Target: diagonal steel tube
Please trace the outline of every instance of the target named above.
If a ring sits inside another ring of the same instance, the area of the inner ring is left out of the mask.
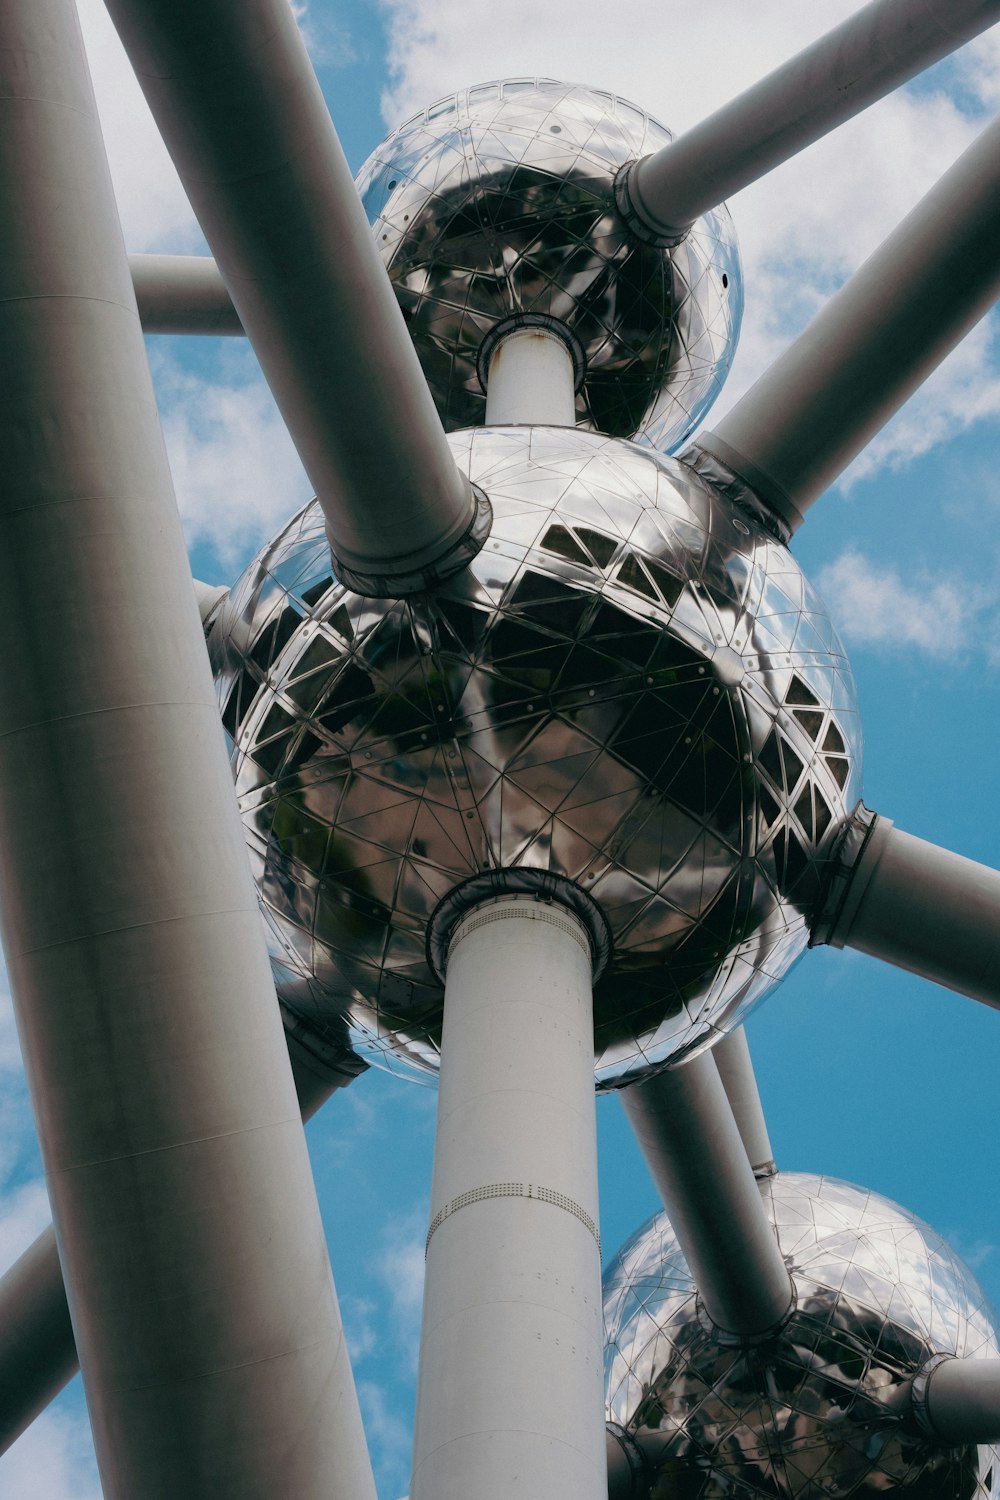
[[[673,245],[683,239],[697,217],[756,180],[1000,20],[1000,0],[874,0],[674,142],[636,163],[619,182],[620,207],[642,237]]]
[[[812,943],[855,948],[1000,1010],[1000,872],[895,828],[891,820],[858,806],[830,864],[821,913],[813,929]]]
[[[79,1363],[53,1226],[49,1225],[0,1280],[0,1455],[7,1450],[77,1373]]]
[[[793,1299],[792,1285],[712,1054],[704,1053],[672,1069],[621,1091],[621,1100],[710,1319],[723,1333],[750,1338],[778,1326],[789,1310]]]
[[[775,1162],[744,1028],[740,1026],[725,1035],[711,1050],[752,1169],[756,1177],[772,1176],[776,1170]]]
[[[786,536],[798,528],[807,509],[1000,296],[1000,119],[989,126],[814,319],[806,330],[709,433],[703,433],[683,457],[699,465],[707,454],[746,483]]]
[[[1000,1360],[988,1358],[952,1358],[939,1356],[928,1363],[912,1383],[913,1410],[919,1424],[927,1435],[938,1442],[947,1445],[996,1443],[1000,1438]]]
[[[0,910],[15,1007],[105,1496],[161,1500],[222,1494],[373,1497],[374,1489],[310,1169],[176,508],[74,0],[13,0],[0,7],[0,390],[0,631],[6,666],[0,714]]]
[[[232,300],[326,515],[336,569],[341,578],[363,593],[390,596],[424,588],[464,565],[482,544],[489,524],[488,505],[456,467],[289,5],[283,0],[109,0],[108,7],[219,267]]]
[[[166,255],[131,254],[128,258],[141,324],[145,333],[230,336],[243,335],[244,330],[215,261],[209,257]]]
[[[51,1224],[0,1279],[0,1456],[4,1453],[78,1372],[79,1363],[54,1230]],[[359,1071],[359,1061],[348,1049],[330,1046],[282,1007],[286,1040],[302,1119],[305,1124],[334,1091],[349,1084]]]

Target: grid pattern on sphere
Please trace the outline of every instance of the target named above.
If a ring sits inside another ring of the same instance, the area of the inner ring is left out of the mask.
[[[577,402],[578,424],[668,451],[690,435],[718,394],[733,358],[742,314],[742,281],[733,225],[724,206],[703,216],[683,243],[669,252],[637,242],[620,223],[613,201],[613,179],[621,166],[668,143],[671,134],[640,109],[612,95],[551,80],[528,78],[483,84],[441,101],[407,121],[375,151],[359,172],[358,187],[436,403],[449,431],[483,423],[486,402],[476,367],[480,348],[490,329],[507,319],[527,314],[557,318],[573,333],[587,365]]]
[[[484,869],[526,865],[573,879],[600,905],[610,925],[615,951],[594,992],[598,1082],[607,1087],[712,1041],[772,988],[803,949],[821,861],[860,791],[858,719],[851,673],[828,617],[789,554],[676,459],[572,429],[506,429],[452,435],[454,456],[494,503],[495,530],[473,566],[433,594],[395,603],[361,599],[332,580],[321,512],[313,505],[291,522],[234,587],[210,640],[246,834],[262,902],[279,993],[290,1007],[321,1028],[340,1027],[371,1060],[413,1075],[436,1070],[443,996],[424,954],[427,919],[448,890]]]
[[[613,1258],[604,1282],[607,1414],[658,1455],[659,1477],[650,1492],[692,1500],[725,1497],[859,1497],[889,1491],[901,1496],[947,1495],[950,1500],[991,1500],[1000,1490],[1000,1452],[992,1445],[946,1448],[923,1437],[903,1416],[908,1382],[933,1353],[992,1359],[998,1355],[994,1316],[971,1272],[929,1225],[875,1193],[826,1177],[780,1172],[761,1188],[797,1290],[797,1307],[778,1336],[748,1349],[722,1345],[698,1315],[693,1281],[665,1215],[660,1214],[640,1229]]]

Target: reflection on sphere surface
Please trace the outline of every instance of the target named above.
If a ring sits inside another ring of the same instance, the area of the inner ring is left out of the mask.
[[[436,1071],[443,990],[424,952],[428,921],[442,897],[480,872],[517,866],[571,879],[600,906],[610,927],[614,952],[594,991],[597,1081],[607,1087],[710,1043],[773,987],[806,945],[822,859],[860,792],[860,737],[852,676],[828,617],[788,551],[678,460],[573,429],[509,428],[453,434],[455,459],[490,496],[496,518],[491,538],[471,566],[432,594],[401,601],[364,600],[333,580],[319,505],[310,505],[261,553],[232,590],[209,639],[246,833],[263,909],[279,993],[292,1009],[321,1028],[343,1028],[365,1057],[425,1078]]]
[[[650,1500],[748,1500],[752,1496],[845,1500],[889,1491],[926,1500],[989,1500],[1000,1491],[1000,1452],[992,1445],[945,1448],[920,1435],[911,1419],[902,1418],[910,1379],[933,1354],[997,1358],[994,1316],[971,1272],[929,1226],[881,1196],[830,1178],[782,1172],[761,1186],[797,1291],[797,1306],[780,1334],[748,1349],[725,1345],[699,1316],[692,1279],[665,1215],[657,1215],[616,1254],[605,1277],[607,1417],[634,1433],[658,1464]]]
[[[466,89],[411,118],[374,151],[358,175],[359,190],[441,417],[449,431],[483,423],[486,403],[479,373],[483,340],[496,325],[524,315],[556,319],[571,333],[586,371],[577,399],[577,423],[612,436],[630,437],[668,452],[694,429],[718,393],[733,358],[742,314],[742,282],[734,229],[725,206],[704,215],[681,245],[669,251],[638,242],[621,223],[614,205],[613,180],[623,165],[668,143],[670,133],[635,106],[604,92],[544,79],[510,79]]]

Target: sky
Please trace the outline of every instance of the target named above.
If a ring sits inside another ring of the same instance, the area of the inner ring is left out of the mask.
[[[866,737],[865,801],[904,829],[992,865],[1000,864],[1000,764],[992,738],[1000,731],[1000,323],[994,313],[970,335],[812,510],[793,550],[830,605],[855,665]],[[856,953],[813,950],[746,1027],[779,1167],[835,1175],[884,1193],[932,1223],[967,1259],[996,1303],[1000,1301],[1000,1130],[995,1129],[1000,1015]],[[310,0],[296,8],[343,145],[354,170],[396,123],[437,97],[488,78],[536,73],[612,90],[642,105],[676,132],[687,128],[856,8],[850,0],[617,0],[612,12],[587,0],[507,0],[502,10],[479,0]],[[732,376],[707,425],[736,399],[977,134],[1000,104],[1000,35],[987,35],[730,201],[744,256],[747,318]],[[371,1070],[318,1114],[306,1131],[381,1500],[398,1500],[407,1490],[435,1100],[433,1092]],[[227,585],[311,492],[249,349],[242,341],[151,338],[147,344],[195,576]],[[129,249],[205,253],[203,240],[98,0],[78,0]],[[0,998],[0,1270],[12,1263],[50,1218],[8,996]],[[95,1500],[100,1494],[79,1378],[0,1461],[0,1500]],[[602,1235],[609,1256],[656,1208],[656,1199],[616,1098],[598,1100]]]

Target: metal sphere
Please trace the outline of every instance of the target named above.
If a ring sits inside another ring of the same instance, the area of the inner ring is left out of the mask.
[[[406,122],[373,153],[359,173],[358,186],[442,419],[449,430],[483,424],[485,370],[491,331],[523,321],[556,321],[568,332],[578,363],[577,415],[580,426],[669,450],[692,431],[717,395],[733,357],[742,314],[742,283],[734,229],[724,206],[703,216],[681,245],[669,251],[640,241],[626,229],[615,208],[614,179],[624,165],[667,144],[671,134],[640,109],[607,93],[549,80],[519,79],[484,84],[440,101]]]
[[[455,458],[491,499],[495,518],[490,540],[469,568],[433,593],[397,602],[355,596],[332,578],[322,515],[314,503],[294,519],[236,583],[209,639],[243,818],[269,936],[279,994],[293,1010],[320,1026],[345,1026],[363,1054],[403,1072],[434,1073],[440,1037],[443,986],[425,945],[434,910],[465,882],[553,877],[599,907],[609,928],[612,955],[594,989],[597,1080],[606,1087],[709,1044],[773,987],[806,945],[821,863],[860,791],[860,733],[851,671],[826,614],[787,549],[679,460],[574,429],[511,427],[452,435]]]
[[[907,1411],[910,1380],[934,1354],[997,1358],[995,1318],[971,1272],[935,1231],[904,1209],[877,1194],[827,1177],[781,1172],[761,1187],[796,1288],[797,1305],[778,1335],[742,1348],[719,1338],[700,1312],[693,1282],[665,1214],[655,1216],[616,1254],[604,1281],[607,1417],[634,1435],[657,1473],[649,1490],[650,1500],[747,1500],[753,1496],[839,1500],[886,1492],[928,1500],[986,1500],[1000,1492],[1000,1449],[992,1445],[945,1447],[922,1435]]]

